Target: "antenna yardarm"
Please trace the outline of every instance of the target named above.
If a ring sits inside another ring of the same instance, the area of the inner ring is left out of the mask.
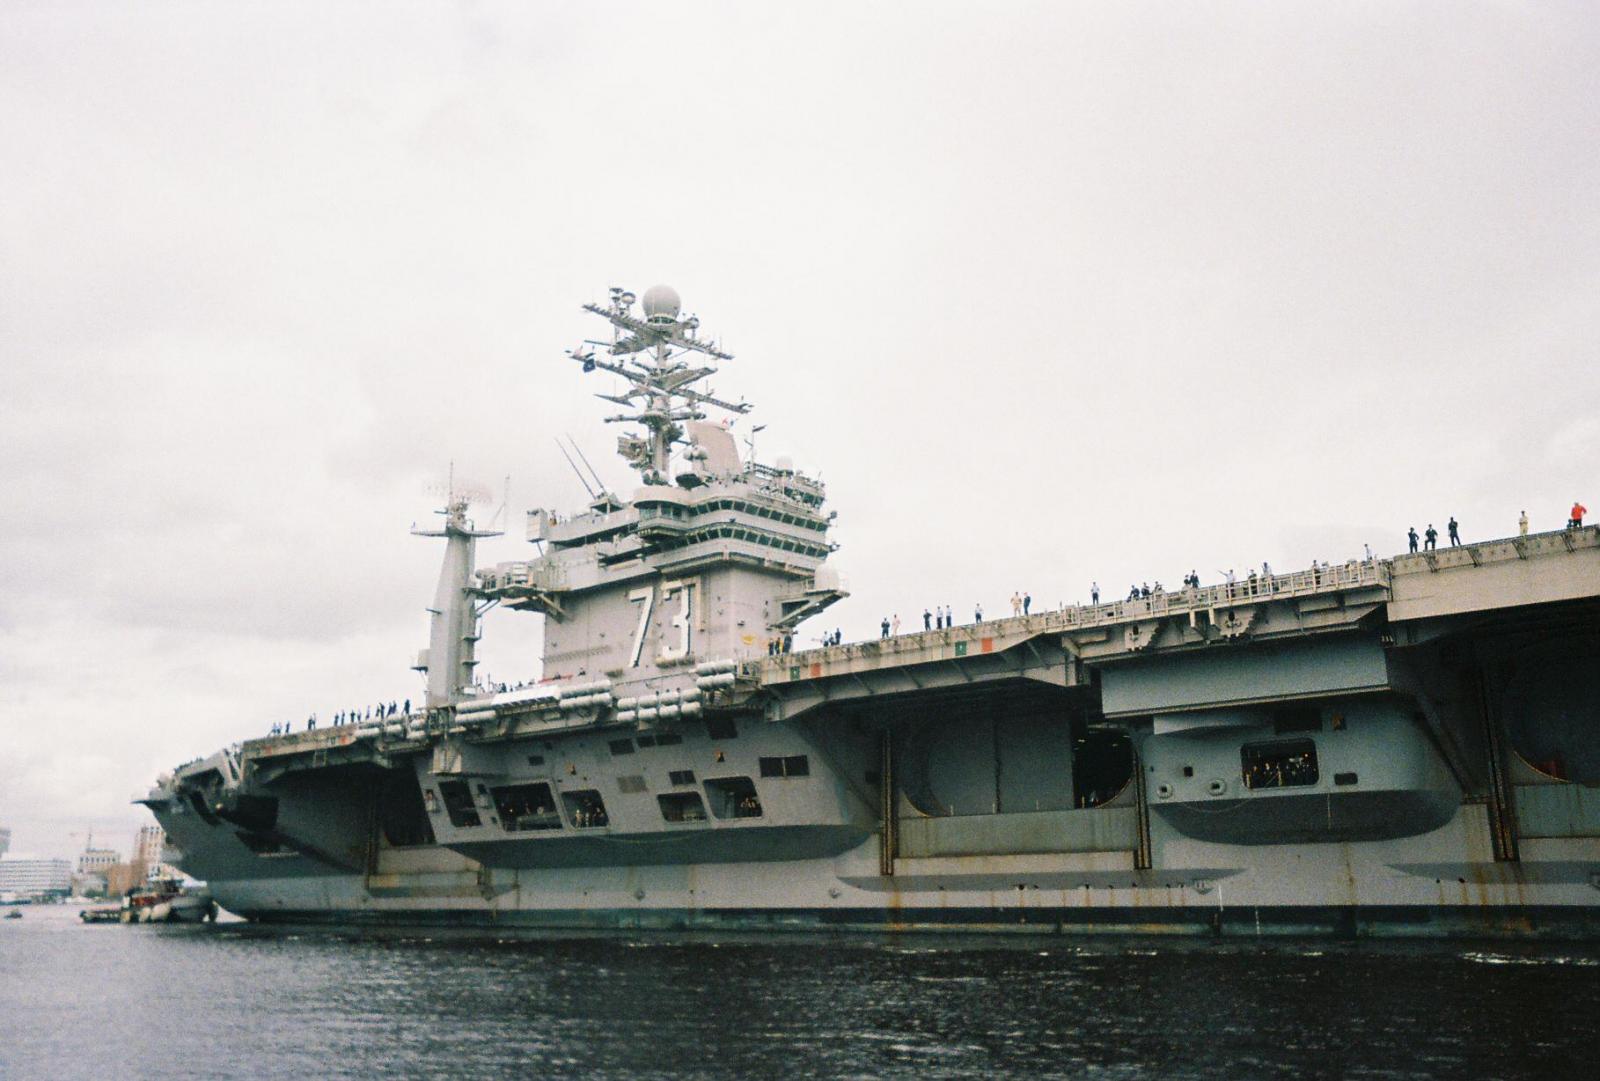
[[[718,371],[712,364],[691,364],[687,358],[692,352],[716,360],[731,360],[733,355],[696,336],[699,324],[697,316],[682,316],[679,296],[669,287],[657,285],[646,291],[642,302],[630,291],[613,286],[608,305],[588,303],[583,308],[606,319],[613,327],[611,343],[589,342],[567,353],[587,371],[602,370],[621,377],[630,385],[620,394],[596,394],[599,398],[624,406],[629,411],[605,418],[608,423],[639,424],[645,432],[619,438],[619,454],[639,473],[646,484],[665,484],[673,445],[682,441],[685,421],[705,419],[704,407],[711,406],[741,415],[753,408],[749,402],[728,402],[694,386]],[[596,348],[604,349],[615,361],[596,357]],[[633,314],[636,301],[643,315]]]

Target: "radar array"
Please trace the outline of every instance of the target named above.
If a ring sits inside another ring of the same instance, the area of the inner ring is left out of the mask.
[[[645,435],[624,435],[618,439],[618,453],[640,473],[646,484],[666,484],[672,447],[683,440],[685,421],[706,419],[705,406],[713,406],[737,414],[747,413],[753,406],[745,401],[729,402],[692,386],[718,371],[709,364],[691,364],[687,358],[692,352],[717,360],[734,359],[716,345],[696,336],[700,321],[693,315],[682,317],[679,295],[670,287],[658,285],[646,291],[641,303],[633,292],[613,286],[608,304],[587,303],[583,308],[608,320],[613,328],[611,342],[588,340],[567,354],[589,372],[599,369],[621,377],[631,385],[621,394],[596,394],[600,398],[631,410],[605,419],[609,423],[641,424]],[[595,350],[602,349],[619,360],[601,359]],[[640,302],[642,318],[632,310]]]

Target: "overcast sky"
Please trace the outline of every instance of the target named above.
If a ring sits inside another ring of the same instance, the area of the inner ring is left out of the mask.
[[[408,663],[424,642],[438,543],[407,536],[449,468],[510,494],[512,535],[483,545],[483,563],[522,557],[521,511],[585,501],[551,437],[570,432],[611,485],[629,489],[596,389],[561,352],[605,327],[577,307],[611,287],[671,283],[736,357],[712,386],[755,402],[763,456],[786,454],[827,482],[851,598],[824,621],[855,638],[934,603],[999,611],[1016,588],[1047,606],[1151,582],[1271,562],[1280,569],[1402,547],[1404,529],[1457,516],[1467,539],[1508,534],[1525,507],[1536,529],[1559,527],[1574,496],[1596,504],[1600,411],[1600,12],[1591,4],[408,4],[84,4],[6,0],[0,10],[0,807],[15,850],[69,855],[89,830],[125,852],[145,812],[128,804],[163,770],[285,720],[419,693]],[[481,655],[496,679],[536,676],[539,617],[495,613]]]

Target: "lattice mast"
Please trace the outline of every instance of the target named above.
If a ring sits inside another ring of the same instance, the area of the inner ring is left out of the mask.
[[[696,336],[699,324],[697,316],[681,316],[681,299],[671,287],[656,285],[646,291],[640,303],[643,318],[634,315],[635,293],[613,286],[608,305],[589,303],[582,306],[613,324],[611,342],[589,340],[567,354],[581,363],[586,372],[600,369],[621,377],[631,385],[621,395],[596,394],[601,398],[634,411],[604,418],[607,423],[641,424],[644,433],[619,436],[618,452],[647,484],[667,484],[673,446],[684,441],[684,422],[707,418],[703,406],[713,406],[737,414],[747,413],[753,406],[745,401],[728,402],[693,386],[718,371],[710,364],[692,365],[687,358],[691,352],[717,360],[732,360],[732,355]],[[596,347],[625,360],[613,361],[595,357]]]

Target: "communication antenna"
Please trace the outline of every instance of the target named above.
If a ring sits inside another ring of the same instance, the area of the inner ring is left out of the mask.
[[[688,422],[705,420],[707,407],[743,415],[753,407],[745,401],[730,402],[694,385],[716,373],[715,362],[733,359],[719,344],[697,336],[700,324],[697,315],[683,315],[680,297],[672,288],[657,284],[640,297],[621,287],[611,287],[608,304],[583,304],[584,309],[607,320],[613,328],[610,343],[589,339],[567,354],[587,372],[602,371],[621,378],[627,384],[621,393],[595,395],[623,407],[624,412],[605,418],[607,422],[636,425],[640,428],[618,439],[618,453],[650,485],[667,483],[674,446],[684,444]],[[602,349],[608,358],[597,355]]]
[[[491,519],[491,528],[502,520],[509,504],[510,480],[510,475],[506,475],[504,479],[502,502]]]
[[[588,469],[599,491],[603,494],[607,490],[605,485],[592,465],[583,453],[581,449],[569,433],[566,437],[573,450]]]
[[[430,494],[445,501],[447,508],[452,507],[471,503],[486,504],[492,500],[492,492],[485,486],[465,480],[457,482],[454,477],[454,467],[452,461],[444,484],[434,483],[427,486],[426,491]]]
[[[576,464],[558,437],[555,442],[566,460],[575,473],[591,499],[597,498],[597,494]]]
[[[747,465],[754,463],[756,459],[755,448],[755,435],[765,429],[766,425],[753,425],[748,431],[745,442],[747,454]]]

